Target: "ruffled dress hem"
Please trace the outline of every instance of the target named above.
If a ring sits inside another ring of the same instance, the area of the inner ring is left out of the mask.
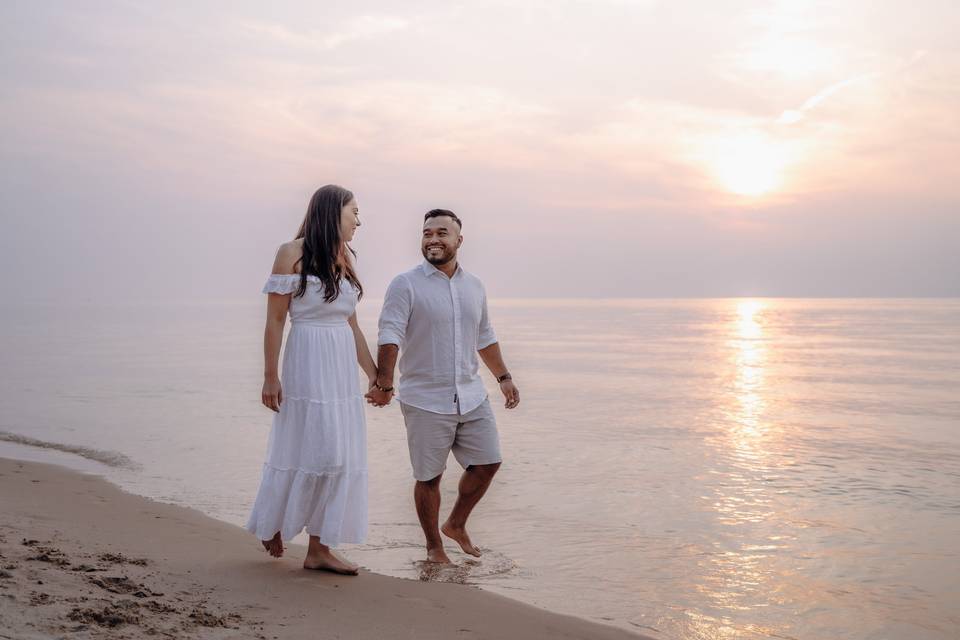
[[[340,544],[359,544],[365,542],[367,530],[366,512],[361,501],[367,494],[367,470],[348,471],[340,469],[321,471],[277,468],[264,463],[261,486],[252,512],[245,528],[262,540],[269,540],[279,531],[283,540],[291,540],[306,529],[308,535],[320,537],[320,542],[331,547]]]

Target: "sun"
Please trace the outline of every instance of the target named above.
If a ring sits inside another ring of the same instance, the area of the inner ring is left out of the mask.
[[[787,162],[787,150],[782,146],[756,132],[730,135],[716,139],[709,143],[706,155],[709,167],[716,180],[725,190],[741,196],[758,197],[774,191],[782,186]]]

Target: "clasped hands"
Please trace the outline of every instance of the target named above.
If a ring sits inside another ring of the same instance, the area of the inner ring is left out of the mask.
[[[368,391],[365,395],[368,404],[378,407],[384,407],[388,405],[395,394],[395,390],[385,391],[381,391],[377,386],[376,380],[371,380]]]
[[[374,380],[370,382],[368,391],[365,395],[368,404],[378,407],[383,407],[387,406],[395,395],[395,391],[381,391],[377,386],[377,382]],[[505,380],[499,385],[505,399],[505,408],[512,409],[516,407],[520,401],[519,391],[512,380]]]

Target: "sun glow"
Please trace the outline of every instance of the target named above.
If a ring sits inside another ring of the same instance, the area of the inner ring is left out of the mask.
[[[773,191],[782,185],[784,172],[788,163],[787,152],[783,146],[757,133],[748,133],[724,137],[710,142],[707,154],[707,163],[718,182],[728,191],[742,196],[757,197]]]

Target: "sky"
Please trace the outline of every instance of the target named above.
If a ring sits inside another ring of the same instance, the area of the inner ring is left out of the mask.
[[[325,183],[340,183],[356,193],[363,223],[353,244],[368,295],[380,296],[392,276],[418,263],[422,213],[433,207],[451,208],[464,219],[462,265],[482,278],[491,297],[960,296],[960,4],[954,0],[737,1],[623,0],[500,2],[43,2],[8,0],[0,4],[0,265],[4,300],[235,299],[258,295],[279,244],[294,237],[312,192]]]

